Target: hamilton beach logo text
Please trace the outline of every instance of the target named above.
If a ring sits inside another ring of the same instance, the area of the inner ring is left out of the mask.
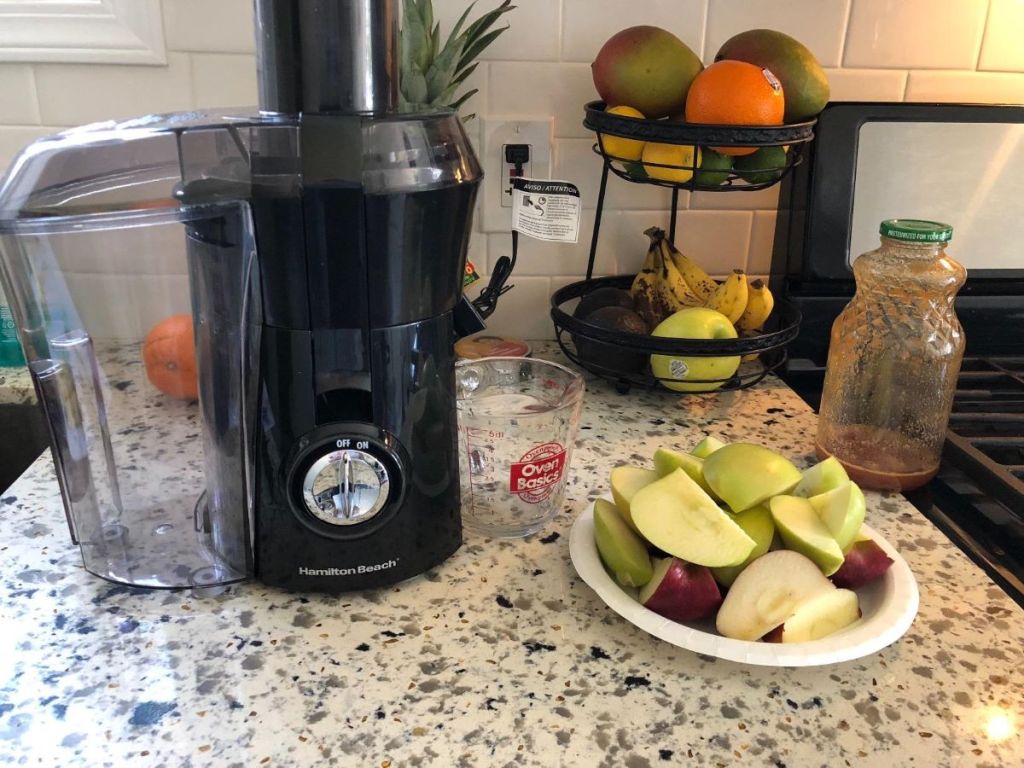
[[[327,568],[311,568],[300,566],[298,572],[300,576],[330,577],[341,576],[349,576],[382,571],[398,566],[398,559],[392,559],[385,562],[368,565],[361,565],[351,568],[339,568],[335,567]]]

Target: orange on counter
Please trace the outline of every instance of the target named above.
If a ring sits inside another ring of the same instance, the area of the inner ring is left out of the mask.
[[[197,366],[192,317],[186,313],[167,317],[157,323],[148,333],[143,344],[143,360],[148,380],[161,392],[173,398],[184,400],[198,400]]]
[[[694,80],[687,95],[685,114],[687,122],[707,124],[762,126],[782,124],[785,108],[783,89],[778,79],[768,70],[746,62],[723,60],[706,67]],[[715,147],[720,154],[735,156],[751,154],[756,151],[757,147]]]

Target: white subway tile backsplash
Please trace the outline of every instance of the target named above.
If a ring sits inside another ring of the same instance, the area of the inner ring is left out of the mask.
[[[480,57],[484,60],[494,60],[553,61],[558,59],[561,24],[561,3],[554,0],[515,0],[516,9],[503,15],[494,29],[507,25],[508,29],[497,38]],[[466,0],[434,0],[433,4],[436,20],[440,22],[441,41],[446,41],[454,24],[469,4]],[[497,0],[491,2],[478,2],[471,12],[464,27],[480,16],[498,5]]]
[[[690,196],[690,208],[696,210],[754,210],[776,208],[779,196],[779,185],[764,189],[749,191],[695,192]]]
[[[551,291],[550,279],[546,277],[513,276],[510,281],[515,287],[500,298],[495,312],[486,322],[488,331],[492,333],[512,336],[524,339],[544,339],[553,337],[553,329],[548,310]],[[487,284],[489,275],[469,288],[468,293],[471,299],[476,298]]]
[[[1024,104],[1024,76],[1016,73],[931,71],[912,71],[909,77],[906,96],[906,101],[933,101],[948,102],[959,101],[977,103],[993,103]]]
[[[901,101],[906,87],[907,71],[891,69],[827,69],[826,73],[829,80],[830,90],[830,101]]]
[[[580,137],[592,135],[582,124],[585,103],[599,98],[594,88],[589,65],[557,63],[493,62],[489,66],[488,114],[492,116],[508,115],[519,116],[554,116],[554,136],[563,137]]]
[[[850,67],[912,68],[953,68],[974,69],[977,62],[988,4],[988,0],[853,0],[847,34],[843,66]]]
[[[542,276],[576,274],[583,275],[586,271],[594,219],[594,211],[585,211],[581,221],[578,243],[556,243],[540,241],[520,235],[515,275]],[[600,239],[595,264],[595,274],[615,274],[617,267],[618,254],[614,242],[616,212],[610,210],[601,221],[604,234]],[[488,263],[492,267],[502,255],[511,256],[511,233],[492,233],[487,236]]]
[[[256,62],[255,56],[248,54],[225,54],[195,53],[191,55],[192,67],[192,82],[195,106],[200,108],[235,107],[254,107],[258,101]]]
[[[752,276],[765,276],[770,274],[776,224],[776,211],[771,210],[767,211],[756,211],[754,214],[747,268],[748,273]]]
[[[990,4],[978,66],[978,70],[1024,71],[1024,13],[1024,3],[1020,0],[990,0]]]
[[[148,114],[190,109],[193,103],[189,54],[169,53],[167,66],[147,66],[46,64],[34,65],[42,123],[70,125]]]
[[[255,38],[252,0],[164,0],[163,7],[165,36],[168,49],[182,51],[228,52],[251,53],[255,51]]]
[[[774,29],[792,36],[809,48],[823,66],[837,66],[840,60],[846,21],[850,0],[819,0],[815,2],[813,12],[808,12],[807,0],[774,0],[767,2],[760,0],[712,0],[709,4],[704,62],[710,63],[723,43],[735,34],[751,29],[762,28]]]
[[[592,62],[605,42],[616,33],[626,28],[639,25],[657,26],[668,30],[676,35],[700,57],[703,53],[706,4],[704,0],[646,0],[642,2],[618,0],[564,0],[562,58],[567,61]]]
[[[40,118],[32,70],[28,64],[1,64],[0,72],[0,124],[39,124]]]

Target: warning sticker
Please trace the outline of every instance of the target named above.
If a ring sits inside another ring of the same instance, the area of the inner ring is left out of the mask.
[[[512,180],[513,186],[512,228],[520,233],[542,241],[577,243],[581,216],[581,199],[578,187],[570,182],[564,181],[517,178]]]

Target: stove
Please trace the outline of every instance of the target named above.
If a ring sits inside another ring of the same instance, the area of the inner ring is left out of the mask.
[[[918,508],[1014,599],[1024,608],[1024,357],[970,358],[965,360],[959,380],[939,474],[928,486],[907,496]]]
[[[863,250],[872,218],[909,217],[948,220],[955,227],[950,253],[968,267],[968,280],[955,303],[967,342],[939,474],[928,485],[906,495],[912,504],[1024,608],[1024,274],[1017,245],[1024,236],[1024,220],[1019,195],[1009,192],[1008,179],[1024,172],[1024,107],[926,104],[833,103],[821,114],[806,161],[782,182],[770,276],[773,291],[798,307],[803,317],[800,334],[788,349],[789,361],[780,376],[816,410],[819,405],[832,323],[855,293],[851,262]],[[909,152],[907,137],[919,139],[921,148],[888,164],[872,161],[873,153],[891,154],[893,145]],[[956,136],[962,145],[941,155],[950,143],[936,140]]]

